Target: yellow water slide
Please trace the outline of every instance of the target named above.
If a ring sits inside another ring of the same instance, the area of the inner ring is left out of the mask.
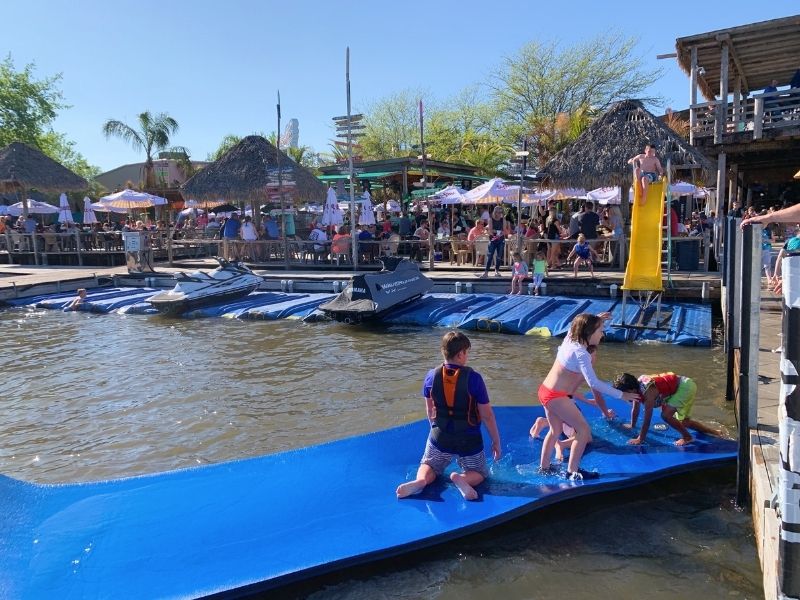
[[[662,241],[662,222],[664,211],[665,189],[668,181],[662,177],[659,181],[649,185],[645,204],[640,206],[641,193],[639,186],[635,186],[630,245],[630,252],[622,288],[624,290],[638,290],[659,291],[663,290],[661,261]]]

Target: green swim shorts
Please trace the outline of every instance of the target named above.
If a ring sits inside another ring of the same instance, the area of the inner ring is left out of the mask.
[[[680,421],[690,417],[696,393],[697,387],[694,381],[688,377],[682,377],[675,393],[666,399],[666,404],[676,409],[676,416]]]

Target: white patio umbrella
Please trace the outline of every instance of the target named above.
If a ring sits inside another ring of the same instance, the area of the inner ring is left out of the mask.
[[[494,178],[463,194],[463,203],[468,204],[484,204],[497,202],[501,202],[508,197],[512,196],[513,192],[509,190],[509,186],[506,185],[501,178]]]
[[[195,216],[199,214],[203,214],[205,212],[204,209],[195,207],[189,207],[180,211],[178,214],[183,217]]]
[[[586,196],[587,200],[593,201],[601,205],[609,205],[607,204],[617,205],[621,204],[621,189],[618,185],[613,187],[603,187],[587,192]]]
[[[365,191],[362,196],[360,201],[361,203],[361,209],[358,221],[358,225],[375,225],[376,223],[370,193]]]
[[[90,198],[84,196],[84,205],[83,220],[83,224],[93,224],[98,222]]]
[[[61,193],[59,200],[59,208],[58,223],[74,223],[72,212],[69,206],[68,199],[65,193]]]
[[[321,223],[325,226],[340,225],[343,223],[343,214],[338,202],[335,190],[331,187],[329,187],[327,193],[326,201],[324,207]]]
[[[466,190],[452,185],[449,185],[433,195],[434,199],[443,205],[460,204],[464,202],[464,196],[467,192]]]
[[[59,212],[59,208],[47,203],[38,201],[32,199],[28,199],[24,201],[27,205],[28,210],[28,214],[38,214],[42,215],[49,214],[55,214]],[[8,214],[15,216],[19,216],[23,214],[23,202],[18,202],[8,207]]]
[[[91,209],[95,212],[108,212],[118,214],[127,214],[129,209],[109,206],[98,202],[99,203],[91,203],[90,205]]]
[[[585,189],[581,188],[563,188],[556,191],[555,199],[559,200],[570,199],[585,199],[587,193]]]
[[[692,195],[696,192],[697,188],[696,186],[690,183],[681,181],[676,181],[669,186],[669,191],[672,195],[677,196],[688,195]]]
[[[100,198],[98,204],[116,208],[123,208],[127,210],[141,208],[147,208],[167,204],[167,199],[142,192],[138,192],[130,189],[126,189],[119,192]]]

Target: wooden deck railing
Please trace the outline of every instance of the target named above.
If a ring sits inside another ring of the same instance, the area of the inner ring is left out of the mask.
[[[723,134],[750,132],[753,140],[762,139],[765,131],[792,128],[800,128],[800,88],[792,88],[787,90],[756,95],[739,103],[727,103],[723,104],[718,101],[699,103],[690,106],[690,121],[696,123],[690,134],[691,140],[713,137],[715,143],[722,143]]]

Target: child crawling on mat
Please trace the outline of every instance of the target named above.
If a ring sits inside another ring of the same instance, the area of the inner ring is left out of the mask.
[[[575,438],[575,429],[565,422],[562,425],[562,431],[563,437],[556,442],[555,449],[555,457],[557,462],[563,462],[564,458],[563,451],[570,447]],[[550,426],[546,417],[542,416],[537,418],[530,430],[530,436],[535,439],[538,439],[542,431]],[[597,407],[596,401],[592,399],[588,399],[581,393],[575,392],[570,397],[575,400]],[[595,361],[597,346],[591,345],[586,347],[591,356],[593,365]]]
[[[716,430],[690,418],[697,387],[691,378],[677,375],[671,372],[654,375],[643,375],[638,378],[628,373],[623,373],[616,377],[613,386],[620,391],[640,392],[642,401],[632,401],[630,424],[623,425],[633,430],[637,423],[641,402],[644,406],[643,422],[638,436],[627,442],[635,446],[644,443],[650,424],[654,407],[661,407],[662,418],[682,435],[674,444],[678,446],[683,446],[695,441],[688,428],[712,435],[721,435],[720,431]]]
[[[460,332],[451,331],[442,336],[441,349],[444,360],[443,364],[429,371],[424,380],[422,391],[431,428],[415,479],[397,486],[396,494],[399,499],[419,493],[439,476],[453,460],[457,460],[462,472],[453,472],[449,477],[466,500],[475,500],[478,496],[475,486],[479,485],[489,475],[481,432],[481,422],[485,424],[492,441],[492,452],[495,462],[501,457],[500,436],[485,384],[482,376],[466,365],[471,344],[467,336]]]

